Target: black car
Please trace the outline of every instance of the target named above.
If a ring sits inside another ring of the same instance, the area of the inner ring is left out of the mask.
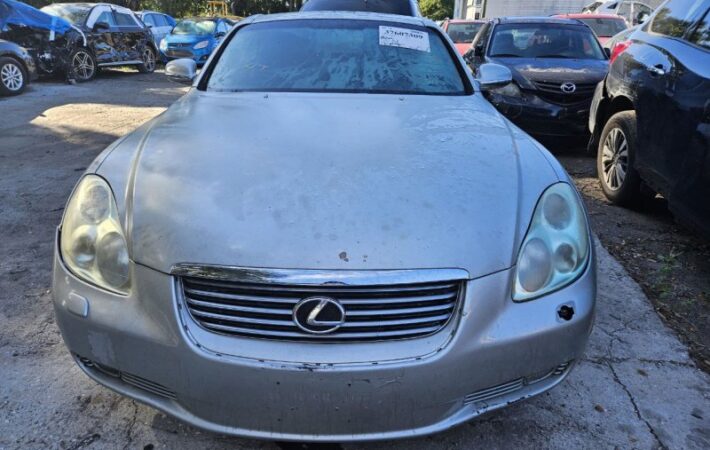
[[[0,95],[8,96],[13,95],[18,95],[23,92],[30,81],[36,79],[37,74],[33,58],[30,55],[27,50],[14,43],[0,39]]]
[[[471,47],[464,56],[476,76],[480,66],[485,63],[494,63],[508,67],[512,73],[514,82],[498,89],[489,90],[485,94],[488,99],[498,110],[528,133],[537,137],[558,136],[588,136],[587,125],[589,109],[595,87],[605,77],[608,67],[607,54],[592,31],[585,24],[573,19],[538,17],[516,17],[495,19],[486,23],[473,41]]]
[[[356,11],[380,13],[402,15],[419,17],[421,14],[416,0],[307,0],[299,11]]]
[[[56,3],[40,9],[43,12],[60,17],[68,21],[81,31],[85,40],[85,46],[80,46],[74,49],[69,58],[69,69],[77,81],[87,81],[95,76],[99,67],[134,65],[140,72],[147,73],[155,71],[158,50],[151,32],[129,9],[116,5],[101,3]]]
[[[710,0],[669,0],[656,10],[652,17],[626,40],[617,44],[612,51],[609,74],[596,90],[590,116],[589,127],[592,133],[591,147],[597,149],[597,168],[602,189],[609,200],[619,205],[634,205],[641,197],[660,193],[668,202],[669,208],[680,221],[710,236]]]

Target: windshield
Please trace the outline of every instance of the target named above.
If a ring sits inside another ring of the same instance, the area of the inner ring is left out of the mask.
[[[621,19],[603,18],[580,18],[580,20],[592,29],[597,36],[604,37],[609,37],[613,36],[627,28],[625,20]]]
[[[91,9],[92,8],[83,5],[65,4],[58,3],[60,4],[54,4],[41,8],[42,11],[48,14],[60,17],[76,25],[83,25]]]
[[[587,26],[543,23],[533,24],[504,24],[496,26],[489,51],[489,56],[494,57],[554,58],[589,59],[605,60],[605,55],[592,31]]]
[[[171,34],[182,35],[208,35],[213,34],[216,28],[216,23],[211,20],[200,20],[186,19],[178,22],[174,28]]]
[[[466,95],[466,89],[460,68],[455,62],[441,36],[435,31],[420,26],[365,20],[290,20],[258,23],[245,26],[234,35],[215,64],[207,85],[207,90],[228,91],[292,91],[386,93],[447,95]]]
[[[447,27],[447,33],[455,43],[471,43],[483,24],[481,23],[449,23]]]

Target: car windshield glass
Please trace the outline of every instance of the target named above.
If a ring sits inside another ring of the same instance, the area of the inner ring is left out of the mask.
[[[183,20],[177,23],[172,33],[178,35],[206,35],[213,34],[216,27],[216,22],[209,20],[191,20]]]
[[[590,59],[606,59],[603,51],[591,30],[587,26],[546,23],[521,23],[519,24],[502,24],[496,27],[489,50],[489,56],[494,57],[553,58]]]
[[[613,36],[626,29],[626,22],[622,19],[598,18],[581,18],[580,20],[592,29],[598,37],[608,37]]]
[[[473,39],[482,26],[482,23],[449,23],[447,27],[447,33],[455,43],[471,43]]]
[[[411,7],[409,0],[309,0],[302,6],[301,11],[360,11],[373,12],[414,16],[415,14]]]
[[[48,14],[60,17],[74,24],[84,24],[91,9],[89,7],[81,5],[65,4],[54,4],[41,8],[42,11]]]
[[[368,20],[318,19],[314,20],[289,20],[257,23],[245,26],[234,35],[215,64],[207,85],[208,90],[225,91],[286,91],[388,93],[446,95],[463,95],[467,93],[462,75],[442,37],[435,31],[421,26]]]

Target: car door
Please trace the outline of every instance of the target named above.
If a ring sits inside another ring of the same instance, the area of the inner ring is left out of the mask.
[[[99,5],[92,10],[87,20],[87,26],[91,31],[91,47],[98,65],[107,64],[116,61],[119,56],[114,39],[114,35],[118,30],[116,21],[112,11],[108,6]]]
[[[710,7],[710,0],[669,0],[653,17],[648,25],[643,27],[641,34],[631,36],[641,43],[632,53],[639,64],[639,70],[633,75],[637,84],[638,153],[636,164],[644,179],[665,196],[674,197],[688,194],[688,184],[695,184],[699,176],[695,167],[702,167],[702,161],[707,158],[707,148],[700,150],[697,142],[707,138],[707,127],[702,124],[707,121],[708,103],[710,96],[710,52],[707,47],[707,31],[695,31]],[[705,137],[698,136],[698,129],[704,130]],[[697,174],[689,177],[690,172]]]
[[[159,45],[160,41],[166,37],[170,32],[172,28],[165,15],[159,14],[154,14],[154,20],[156,24],[159,31],[159,36],[156,40],[156,45]]]
[[[123,8],[120,9],[116,8],[114,14],[119,30],[118,34],[114,36],[114,41],[120,49],[121,57],[121,61],[138,61],[142,60],[142,52],[145,45],[146,37],[146,31],[143,27],[134,17],[130,10]]]
[[[157,46],[161,39],[161,31],[155,21],[156,14],[148,13],[144,13],[142,17],[143,23],[150,29]]]

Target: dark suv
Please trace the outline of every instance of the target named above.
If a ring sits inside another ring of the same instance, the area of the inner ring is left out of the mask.
[[[131,10],[120,6],[102,3],[95,4],[87,3],[57,3],[41,8],[43,12],[63,18],[80,30],[86,46],[77,47],[71,54],[68,67],[77,81],[87,81],[95,76],[99,67],[135,65],[140,72],[149,73],[155,70],[158,51],[151,32]]]
[[[643,196],[659,193],[665,197],[671,210],[679,221],[710,236],[710,0],[669,0],[657,9],[650,19],[630,36],[628,40],[618,43],[612,50],[610,70],[605,80],[596,88],[589,124],[593,136],[589,147],[597,150],[597,168],[602,189],[609,200],[620,205],[633,205]]]

